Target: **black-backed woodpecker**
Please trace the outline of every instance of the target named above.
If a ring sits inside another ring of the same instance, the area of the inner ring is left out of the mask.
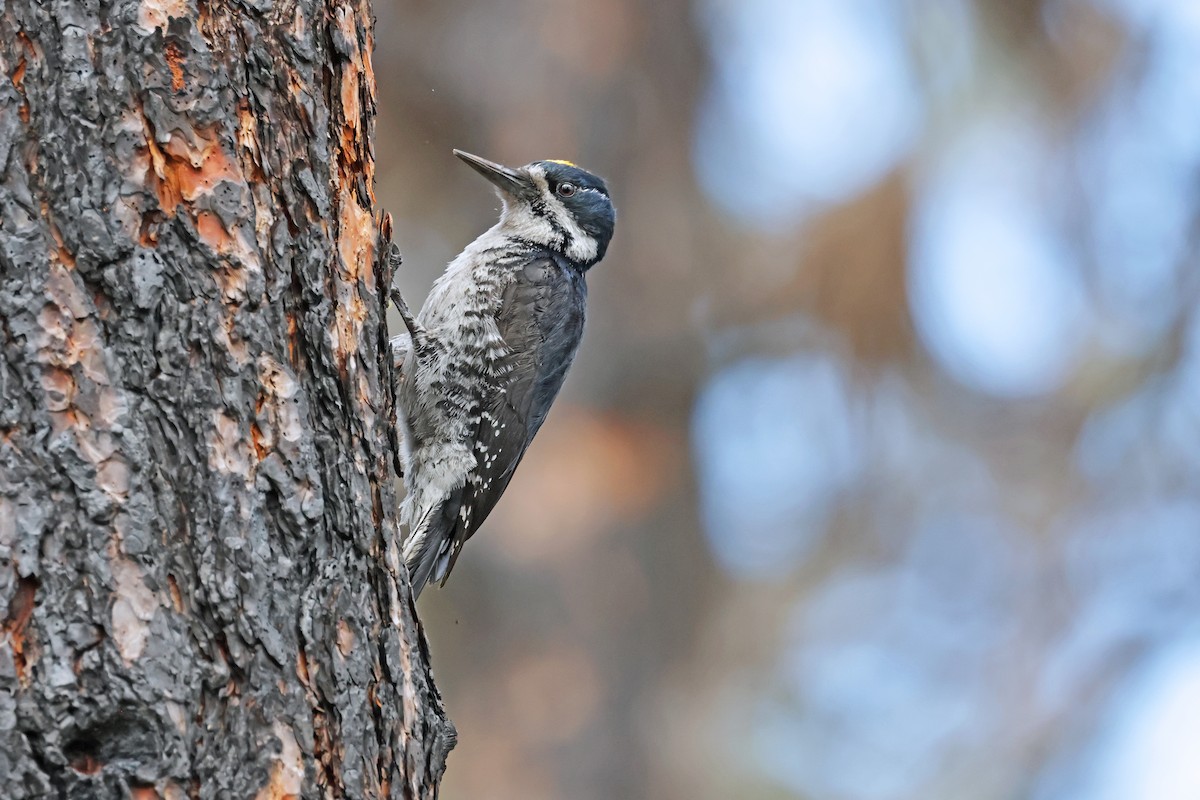
[[[403,465],[408,493],[401,508],[401,520],[408,532],[403,551],[415,597],[430,580],[444,583],[466,542],[482,524],[499,500],[559,391],[579,345],[584,325],[587,271],[603,258],[614,231],[615,211],[604,180],[566,161],[537,161],[520,168],[510,168],[455,149],[455,154],[494,185],[503,203],[499,221],[455,258],[437,281],[415,320],[400,306],[409,335],[394,338],[393,349],[402,378],[398,390]]]

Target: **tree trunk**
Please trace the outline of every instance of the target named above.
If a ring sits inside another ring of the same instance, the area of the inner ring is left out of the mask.
[[[390,271],[374,205],[372,20],[366,0],[242,0],[0,0],[0,450],[0,794],[7,798],[62,797],[206,798],[433,797],[453,736],[432,681],[397,547],[393,407],[384,313]]]

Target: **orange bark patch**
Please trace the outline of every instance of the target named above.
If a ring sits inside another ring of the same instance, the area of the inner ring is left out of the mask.
[[[244,99],[240,104],[238,110],[238,127],[237,134],[238,142],[242,150],[244,171],[248,171],[254,183],[265,183],[267,179],[260,162],[257,117]]]
[[[27,59],[22,55],[17,65],[11,73],[10,78],[15,88],[19,91],[23,91],[23,81],[27,68]]]
[[[60,263],[69,268],[73,269],[75,266],[75,257],[64,247],[60,246],[56,250],[54,254]]]
[[[214,128],[198,132],[204,143],[201,149],[193,149],[181,136],[173,135],[163,148],[172,165],[182,196],[187,200],[194,200],[201,195],[209,192],[223,180],[232,180],[241,183],[245,182],[240,167],[223,148],[219,132]]]
[[[342,373],[345,378],[345,364],[350,355],[357,351],[363,323],[367,318],[368,310],[363,298],[360,280],[368,290],[374,286],[373,266],[377,228],[370,213],[360,205],[351,188],[345,187],[342,197],[338,244],[343,270],[339,285],[332,344]]]
[[[302,649],[298,651],[296,672],[302,686],[309,690],[312,688],[306,653]]]
[[[24,52],[10,76],[14,86],[21,95],[23,99],[18,109],[18,114],[22,123],[28,124],[30,120],[30,107],[28,102],[25,98],[25,92],[23,82],[27,69],[29,59],[39,58],[40,54],[32,41],[24,31],[20,31],[16,36]]]
[[[375,98],[375,79],[373,67],[373,54],[375,50],[375,45],[373,32],[374,28],[374,24],[367,24],[364,29],[368,32],[367,39],[363,48],[360,52],[362,59],[363,82],[370,97]]]
[[[288,339],[288,350],[289,360],[292,364],[296,364],[300,352],[299,329],[298,320],[294,312],[288,311],[286,316]]]
[[[257,423],[251,423],[251,433],[252,443],[257,457],[260,462],[265,458],[269,450],[270,443]]]
[[[200,211],[196,217],[196,226],[198,234],[202,240],[218,253],[228,252],[232,248],[234,239],[226,230],[224,225],[216,214],[208,211]]]
[[[157,141],[147,119],[146,126],[146,142],[150,157],[151,181],[164,211],[172,215],[180,201],[193,201],[203,194],[210,192],[222,181],[230,180],[245,184],[241,168],[222,147],[220,133],[215,127],[196,132],[203,144],[198,149],[193,147],[180,135],[174,134],[162,145]]]
[[[182,91],[184,87],[183,53],[175,42],[167,42],[165,49],[165,58],[172,77],[172,90],[176,92]]]
[[[341,86],[341,113],[345,115],[346,129],[343,133],[343,148],[352,151],[356,148],[358,127],[361,117],[359,69],[355,62],[350,62],[345,65],[342,75]]]
[[[258,147],[257,138],[257,119],[244,99],[239,105],[238,112],[238,142],[244,148],[252,152],[256,152]]]
[[[371,276],[369,280],[373,281],[373,272],[372,268],[377,231],[370,212],[361,206],[350,187],[344,187],[341,209],[338,247],[348,280],[354,281],[368,272]]]
[[[173,170],[168,170],[166,156],[152,136],[147,136],[147,147],[150,155],[151,167],[149,178],[153,188],[158,197],[160,206],[165,212],[173,216],[177,206],[181,201],[181,196],[177,182],[174,178]]]
[[[167,579],[169,593],[173,609],[178,613],[183,613],[184,607],[182,595],[176,579],[173,575],[168,574]]]
[[[7,618],[0,629],[3,633],[6,640],[13,653],[13,661],[21,686],[27,686],[29,681],[26,630],[31,620],[35,605],[36,593],[40,583],[33,577],[20,577],[18,581],[16,591],[9,601]]]
[[[349,359],[358,350],[363,328],[371,309],[367,297],[376,291],[374,266],[379,233],[378,222],[369,209],[374,204],[373,183],[374,165],[369,144],[375,84],[370,61],[371,39],[369,33],[372,26],[365,12],[359,14],[347,7],[339,7],[333,16],[338,36],[346,42],[358,45],[341,67],[337,87],[339,103],[337,109],[340,125],[335,162],[334,190],[338,207],[337,238],[341,269],[335,280],[336,314],[330,340],[343,381],[349,376]]]

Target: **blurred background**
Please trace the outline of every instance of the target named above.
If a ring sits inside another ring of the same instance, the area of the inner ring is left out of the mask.
[[[379,202],[395,215],[406,262],[399,281],[414,306],[449,259],[493,222],[498,204],[487,185],[450,155],[454,146],[514,165],[542,158],[570,158],[608,178],[620,215],[609,257],[590,274],[589,331],[565,390],[498,509],[466,550],[447,586],[420,601],[440,686],[461,735],[444,783],[445,798],[968,800],[1196,800],[1200,793],[1200,272],[1196,264],[1200,195],[1200,2],[1188,0],[377,0]]]

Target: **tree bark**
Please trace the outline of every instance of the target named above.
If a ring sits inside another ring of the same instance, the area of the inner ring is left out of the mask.
[[[390,272],[373,196],[372,18],[366,0],[242,0],[0,0],[0,442],[0,792],[4,797],[433,798],[453,736],[429,672],[427,652],[398,559],[391,371],[384,314]]]

